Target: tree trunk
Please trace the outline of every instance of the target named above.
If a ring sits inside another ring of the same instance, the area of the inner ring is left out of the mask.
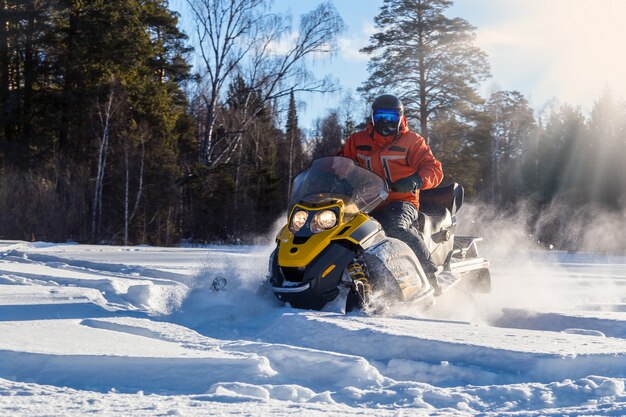
[[[287,193],[288,199],[291,195],[291,190],[293,171],[293,159],[294,135],[295,132],[292,129],[290,136],[289,162],[288,175],[288,191]]]
[[[129,226],[130,222],[133,220],[138,210],[143,188],[144,165],[145,149],[145,145],[143,141],[141,143],[141,155],[138,187],[132,212],[129,212],[130,200],[130,178],[129,149],[131,145],[127,143],[125,147],[125,188],[124,233],[124,245],[128,246]]]
[[[74,5],[69,16],[69,26],[67,31],[66,48],[66,61],[64,79],[63,92],[60,112],[59,141],[59,147],[62,153],[68,144],[70,132],[70,113],[72,92],[75,83],[74,76],[75,74],[74,69],[75,65],[74,61],[75,57],[75,40],[77,36],[78,24],[80,17],[80,9]]]
[[[103,129],[98,156],[97,171],[93,203],[92,220],[92,241],[97,244],[98,234],[98,224],[100,223],[102,215],[102,191],[106,164],[109,135],[110,122],[112,114],[112,105],[114,97],[114,93],[110,92],[108,101],[104,110]]]
[[[9,26],[8,5],[6,0],[0,0],[0,103],[2,103],[2,107],[0,110],[3,115],[3,121],[2,132],[4,136],[2,139],[6,140],[10,137],[9,126],[6,117],[8,110],[9,88],[9,38],[8,36]]]
[[[421,134],[428,144],[429,137],[428,124],[427,94],[426,89],[426,70],[424,45],[424,30],[423,11],[421,8],[418,15],[418,59],[419,75],[420,83],[419,81],[420,117]]]
[[[491,201],[494,205],[499,202],[497,196],[499,192],[500,186],[500,140],[498,132],[494,132],[492,143],[492,167],[491,190]],[[497,107],[495,107],[494,121],[496,126],[499,124],[499,111]]]
[[[217,95],[218,93],[216,87],[213,87],[213,91],[210,99],[205,99],[205,103],[207,107],[206,123],[204,136],[202,144],[201,161],[202,162],[210,166],[212,161],[211,159],[212,147],[212,137],[215,126],[215,110],[217,103]]]
[[[11,28],[11,10],[7,1],[2,0],[0,4],[1,17],[0,22],[2,26],[0,30],[0,97],[2,105],[3,123],[2,130],[4,134],[4,139],[7,149],[12,145],[13,133],[13,114],[11,101],[11,71],[12,73],[11,63],[12,51],[15,47],[9,35]]]
[[[130,192],[129,187],[129,159],[128,155],[129,151],[127,145],[124,150],[125,162],[125,184],[124,213],[124,246],[128,246],[128,239],[129,217],[129,196]]]
[[[237,214],[239,210],[239,197],[240,175],[242,162],[243,152],[243,143],[239,143],[239,151],[236,172],[235,178],[234,199],[234,215],[232,216],[233,220],[233,229],[235,236],[239,237],[238,222],[239,217]]]
[[[32,9],[28,11],[28,17],[24,62],[24,85],[23,102],[21,126],[20,153],[23,158],[28,158],[30,153],[31,131],[32,133],[31,124],[33,90],[35,66],[34,51],[35,26],[36,22],[35,15],[36,11],[33,4]]]
[[[145,162],[145,143],[142,139],[141,144],[141,154],[140,167],[138,188],[134,206],[132,212],[130,216],[130,221],[133,220],[138,210],[142,195],[143,191],[144,168]]]

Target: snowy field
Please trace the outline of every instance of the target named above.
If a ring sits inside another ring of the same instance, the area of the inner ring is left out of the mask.
[[[379,316],[300,311],[278,304],[272,296],[259,291],[266,272],[270,247],[218,246],[203,248],[120,247],[14,242],[0,242],[0,416],[202,416],[206,415],[295,416],[626,416],[626,257],[527,251],[522,256],[499,246],[482,252],[491,260],[494,291],[487,295],[472,296],[458,291],[445,295],[431,311],[421,312],[410,306],[399,306]],[[225,287],[211,285],[217,276],[227,279]]]

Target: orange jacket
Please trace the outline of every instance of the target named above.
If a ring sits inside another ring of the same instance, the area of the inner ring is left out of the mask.
[[[365,129],[350,136],[344,145],[340,155],[353,159],[357,164],[370,170],[391,182],[407,177],[417,172],[423,181],[422,189],[434,188],[440,184],[443,178],[441,163],[434,156],[430,148],[423,137],[409,130],[405,117],[402,115],[400,133],[396,139],[392,136],[384,137],[375,132],[371,123]],[[411,203],[419,210],[419,189],[415,193],[411,192],[405,193],[390,192],[386,202],[397,201],[406,201]]]

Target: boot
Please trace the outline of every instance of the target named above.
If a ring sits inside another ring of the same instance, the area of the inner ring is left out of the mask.
[[[437,278],[435,271],[427,274],[427,278],[431,286],[433,287],[435,296],[438,296],[442,294],[442,290]]]
[[[434,290],[434,295],[437,296],[441,294],[442,292],[441,286],[437,278],[437,274],[444,268],[438,267],[430,258],[424,261],[421,261],[423,269],[430,284]]]

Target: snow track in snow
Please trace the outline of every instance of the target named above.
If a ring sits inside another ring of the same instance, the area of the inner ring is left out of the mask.
[[[593,313],[581,311],[575,313],[563,312],[544,312],[519,309],[504,309],[502,315],[489,324],[497,327],[527,329],[557,332],[575,333],[578,329],[580,334],[586,331],[590,334],[609,337],[626,339],[626,312],[622,311],[597,312]],[[607,308],[616,309],[618,306],[603,306]]]
[[[0,259],[0,282],[5,284],[70,287],[70,286],[97,290],[111,307],[133,308],[137,310],[151,310],[162,313],[166,313],[180,304],[186,289],[178,281],[189,280],[188,276],[166,272],[159,274],[167,278],[157,278],[159,271],[142,267],[105,263],[97,263],[85,261],[67,260],[58,257],[36,253],[32,254],[11,250],[3,253]]]
[[[283,316],[278,323],[261,335],[264,340],[282,340],[292,344],[318,349],[322,349],[332,343],[335,351],[362,357],[382,364],[381,370],[391,369],[388,376],[443,385],[513,383],[529,380],[543,382],[570,378],[580,378],[594,372],[613,377],[626,378],[626,340],[565,333],[549,333],[529,330],[503,329],[450,322],[413,319],[343,317],[323,316],[312,312]],[[289,329],[298,329],[296,336],[288,337]]]
[[[0,322],[0,332],[4,339],[0,353],[0,376],[4,378],[104,392],[114,389],[124,392],[135,392],[204,393],[214,383],[231,380],[239,375],[246,375],[254,382],[258,383],[274,373],[264,357],[254,354],[224,351],[216,340],[208,349],[191,349],[180,344],[136,335],[132,332],[113,331],[82,324],[79,320],[47,320],[43,321]]]

